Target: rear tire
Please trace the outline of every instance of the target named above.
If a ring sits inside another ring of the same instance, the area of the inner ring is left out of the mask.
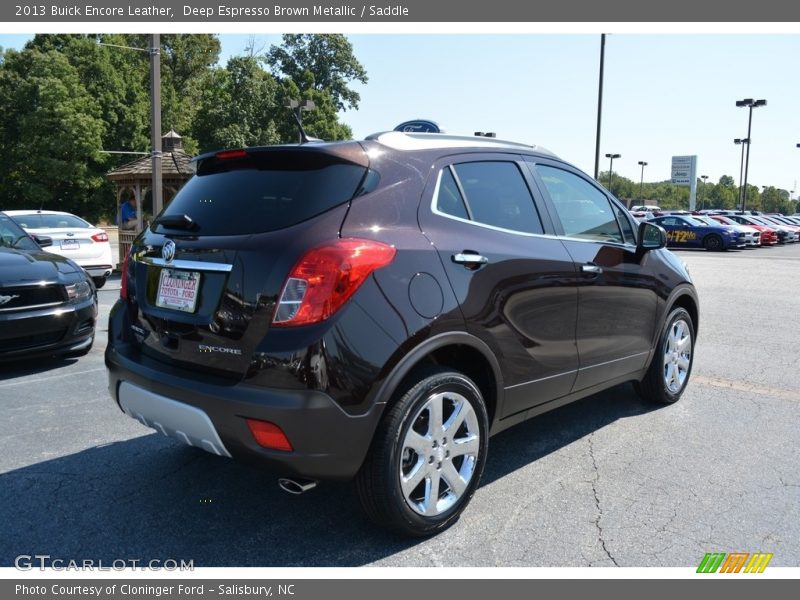
[[[662,330],[654,357],[644,378],[635,388],[643,399],[661,404],[671,404],[679,400],[689,380],[693,363],[695,336],[694,326],[690,315],[684,308],[676,307],[670,313]]]
[[[418,537],[437,533],[449,527],[457,520],[476,490],[484,467],[488,444],[488,416],[481,392],[469,378],[460,373],[439,368],[422,371],[388,409],[378,428],[366,459],[356,478],[358,496],[368,517],[378,525],[403,535]]]

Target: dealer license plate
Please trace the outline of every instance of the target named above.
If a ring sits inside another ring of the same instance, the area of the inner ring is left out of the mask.
[[[80,248],[80,241],[76,239],[65,239],[60,242],[60,248],[63,250],[76,250]]]
[[[187,312],[194,312],[196,307],[200,280],[200,272],[195,272],[174,270],[165,268],[161,272],[155,306]]]

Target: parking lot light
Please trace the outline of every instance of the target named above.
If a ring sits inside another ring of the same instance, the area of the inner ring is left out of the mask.
[[[644,161],[638,161],[638,163],[641,167],[640,193],[640,202],[643,203],[643,177],[644,167],[648,165],[648,163]]]
[[[616,158],[620,158],[622,154],[614,153],[606,153],[605,157],[610,159],[609,176],[609,182],[608,189],[611,193],[612,176],[613,168],[613,160]]]
[[[735,102],[737,107],[745,107],[749,108],[747,142],[747,150],[745,162],[743,192],[742,190],[741,211],[745,210],[747,190],[746,189],[749,166],[749,152],[751,139],[752,112],[753,108],[757,108],[762,106],[766,106],[767,102],[766,99],[753,100],[752,97]]]

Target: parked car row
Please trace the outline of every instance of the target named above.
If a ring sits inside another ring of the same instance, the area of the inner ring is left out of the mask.
[[[713,251],[800,242],[800,217],[777,214],[765,214],[755,211],[665,211],[656,206],[636,206],[631,209],[633,216],[639,220],[651,221],[663,227],[667,231],[668,247],[697,247]]]
[[[0,211],[0,361],[12,360],[34,356],[80,356],[89,352],[93,343],[98,310],[96,288],[88,273],[69,258],[42,249],[52,247],[53,240],[45,235],[31,236],[7,215]]]
[[[93,226],[81,218],[67,212],[44,210],[9,210],[4,213],[14,219],[19,226],[29,233],[35,236],[45,235],[52,240],[52,244],[46,248],[47,251],[69,258],[79,265],[91,276],[96,287],[101,289],[112,272],[112,253],[108,235],[104,230]]]

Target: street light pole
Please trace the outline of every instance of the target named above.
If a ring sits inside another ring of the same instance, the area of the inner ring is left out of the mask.
[[[152,188],[153,216],[158,215],[163,207],[162,172],[161,118],[161,89],[160,66],[160,34],[151,34],[150,38],[151,88],[151,135],[152,157]],[[140,229],[143,223],[139,223]]]
[[[762,106],[766,106],[767,102],[765,99],[753,100],[752,98],[736,101],[736,107],[749,107],[748,128],[747,138],[748,142],[745,162],[744,183],[742,195],[742,203],[741,210],[744,211],[746,206],[747,184],[749,165],[749,159],[751,136],[752,114],[752,109]]]
[[[597,112],[596,148],[594,171],[594,176],[595,180],[598,180],[599,174],[599,159],[600,147],[601,125],[604,69],[605,38],[606,34],[601,34],[600,60],[599,75],[598,107]]]
[[[606,153],[605,157],[610,159],[609,176],[609,183],[608,188],[609,192],[613,193],[611,189],[612,185],[613,161],[616,158],[620,158],[622,154],[614,153]]]
[[[701,194],[703,196],[701,206],[701,211],[704,210],[705,199],[705,195],[704,191],[707,178],[709,177],[706,175],[700,175],[701,179],[703,180],[703,184]]]
[[[739,145],[741,144],[742,148],[740,165],[739,192],[739,204],[743,206],[742,203],[743,183],[744,159],[744,153],[745,145],[750,143],[748,138],[737,138],[733,140],[735,144]],[[744,209],[742,206],[742,212]]]
[[[644,167],[648,165],[648,163],[644,161],[638,161],[638,163],[641,167],[640,191],[640,202],[643,202],[643,177]]]

